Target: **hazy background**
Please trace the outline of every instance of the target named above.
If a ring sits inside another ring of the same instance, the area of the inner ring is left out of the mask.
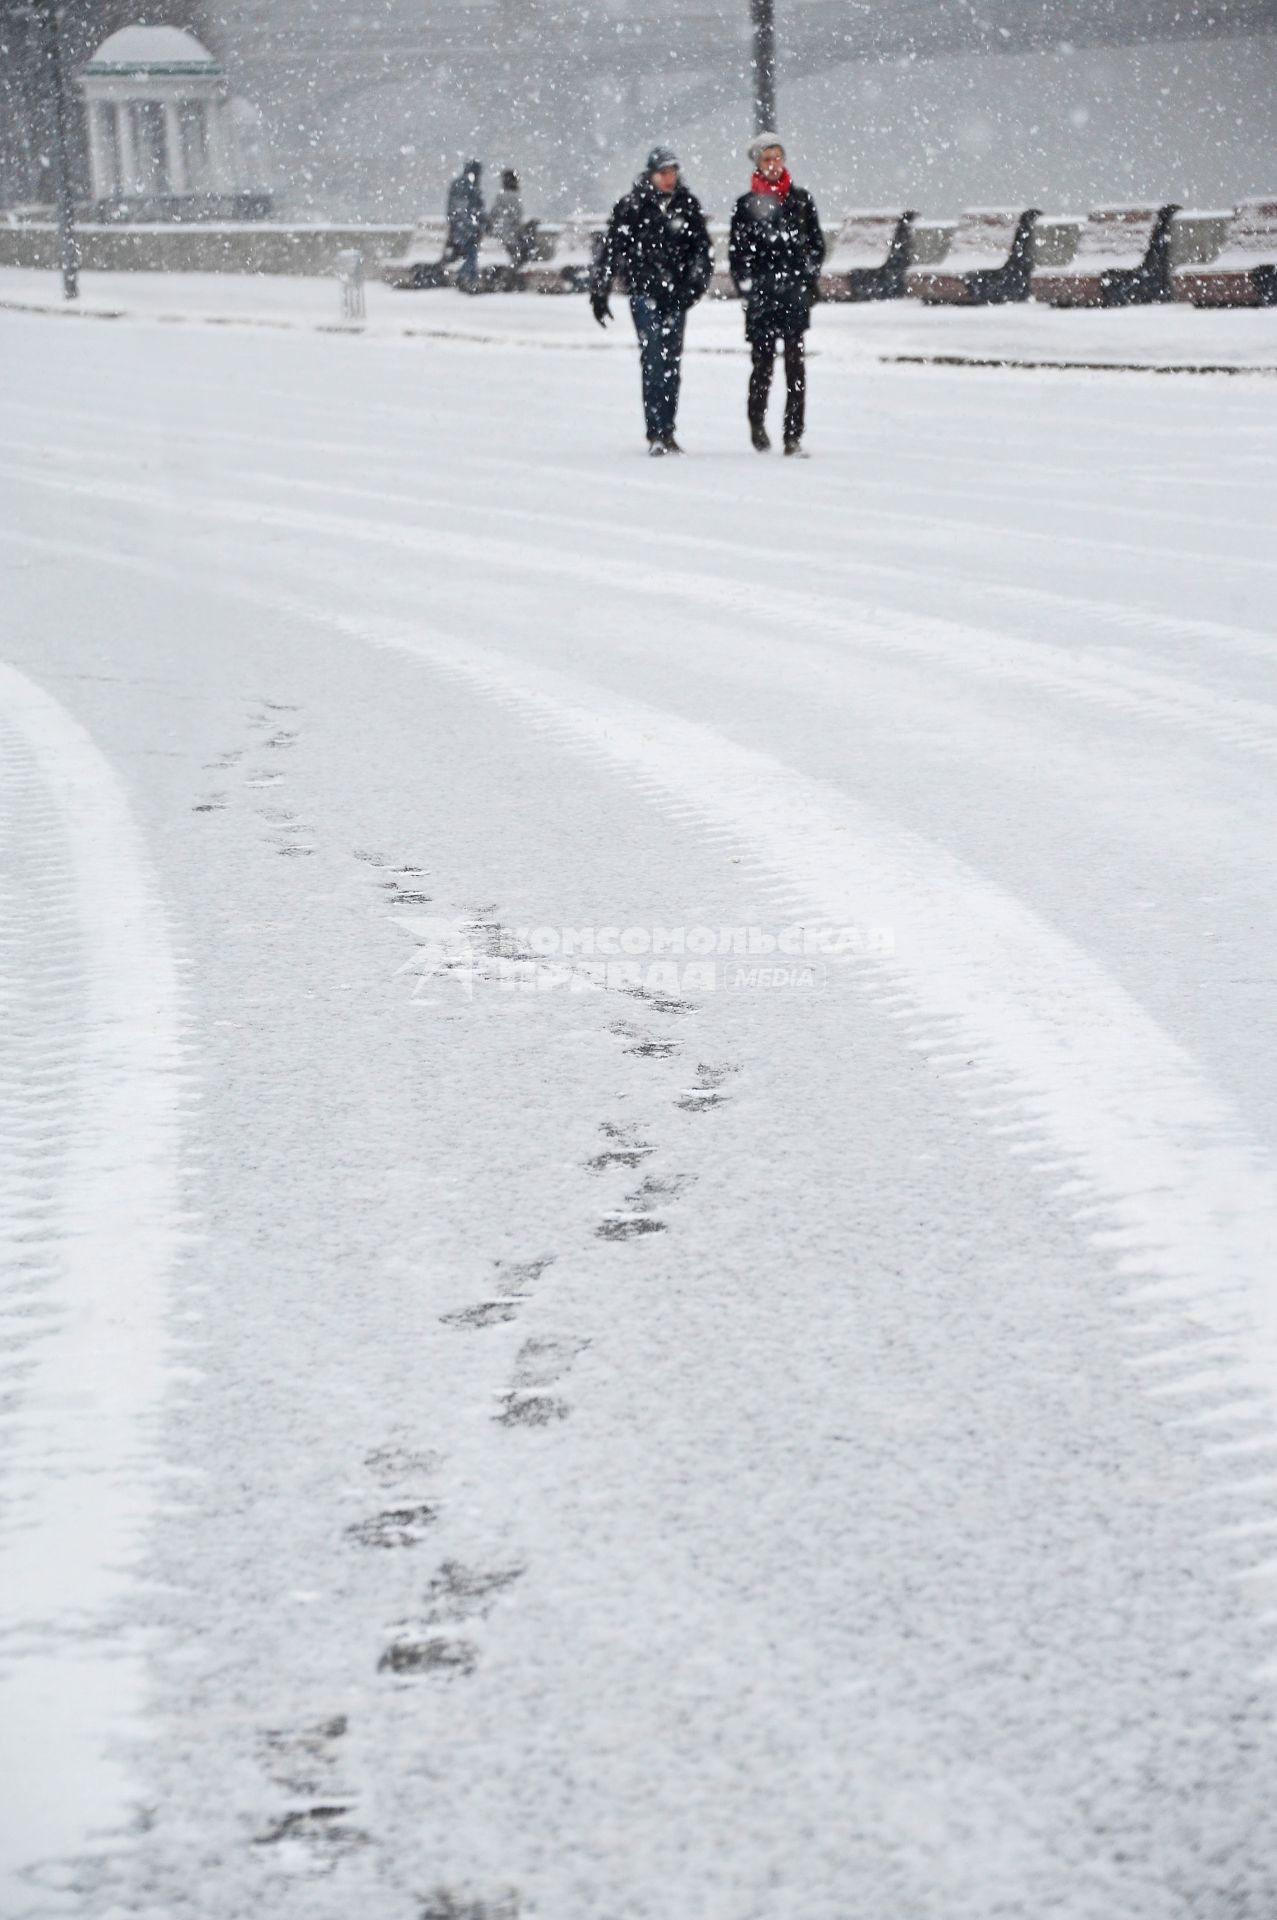
[[[695,188],[717,213],[742,186],[750,122],[748,0],[551,0],[162,0],[66,0],[65,33],[72,70],[113,27],[136,18],[190,25],[225,62],[235,88],[262,110],[279,213],[402,221],[440,208],[447,181],[467,155],[520,170],[529,214],[605,208],[629,182],[654,139],[673,141]],[[1044,52],[978,52],[937,59],[890,55],[791,78],[783,56],[786,22],[798,16],[797,0],[777,0],[782,53],[779,121],[797,174],[814,189],[827,218],[849,205],[910,205],[943,216],[969,205],[1009,203],[1072,211],[1107,201],[1147,198],[1210,206],[1277,189],[1277,0],[1219,0],[1219,16],[1269,30],[1129,45],[1060,47]],[[829,0],[821,18],[859,20],[897,48],[933,25],[977,20],[971,0]],[[0,0],[0,163],[22,143],[25,0]],[[985,0],[980,25],[991,48],[1026,20],[1036,26],[1078,0]],[[1088,0],[1094,15],[1134,8],[1165,32],[1194,0]],[[39,195],[12,185],[22,169],[10,163],[8,201]]]

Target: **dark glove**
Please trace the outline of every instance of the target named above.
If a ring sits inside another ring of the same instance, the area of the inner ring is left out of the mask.
[[[613,317],[608,294],[604,293],[598,293],[591,296],[591,304],[593,315],[597,323],[604,328]]]

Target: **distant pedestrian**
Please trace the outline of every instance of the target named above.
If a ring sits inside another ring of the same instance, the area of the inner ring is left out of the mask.
[[[812,195],[792,182],[783,145],[773,132],[760,134],[747,150],[755,168],[749,191],[737,200],[730,229],[729,261],[736,288],[746,301],[745,328],[752,354],[747,411],[752,444],[761,453],[770,448],[765,419],[778,340],[783,343],[786,389],[784,453],[803,457],[806,387],[804,340],[826,247]]]
[[[707,225],[699,202],[680,179],[679,160],[670,148],[658,145],[648,156],[644,171],[613,211],[591,276],[591,303],[595,319],[604,327],[612,317],[609,298],[614,279],[620,277],[627,288],[640,349],[643,405],[649,453],[655,456],[682,452],[674,434],[680,386],[686,312],[704,295],[711,279],[712,261]]]
[[[501,189],[494,198],[486,218],[486,230],[504,247],[514,267],[522,265],[524,254],[524,219],[518,172],[511,169],[504,169],[501,175]]]
[[[483,165],[476,159],[467,160],[463,172],[450,183],[447,200],[448,235],[445,261],[461,260],[457,283],[464,292],[475,293],[478,283],[478,250],[484,224],[484,205],[480,183]]]

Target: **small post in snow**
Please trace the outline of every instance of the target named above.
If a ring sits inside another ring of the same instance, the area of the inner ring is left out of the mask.
[[[771,130],[776,122],[775,0],[750,0],[753,36],[754,131],[759,133]]]
[[[363,256],[357,249],[338,251],[333,264],[339,280],[342,320],[349,322],[362,322],[366,315]]]

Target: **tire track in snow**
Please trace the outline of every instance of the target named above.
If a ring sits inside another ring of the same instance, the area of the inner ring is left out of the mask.
[[[531,667],[424,625],[341,613],[297,595],[217,580],[212,588],[375,646],[411,653],[515,710],[570,751],[624,774],[655,804],[739,851],[774,892],[784,919],[894,928],[895,958],[861,962],[867,991],[962,1096],[993,1101],[973,1111],[1008,1153],[1040,1156],[1043,1172],[1069,1171],[1058,1193],[1076,1199],[1078,1221],[1116,1273],[1115,1306],[1129,1314],[1133,1369],[1149,1392],[1184,1399],[1186,1423],[1200,1427],[1206,1452],[1236,1464],[1242,1509],[1230,1523],[1264,1549],[1275,1530],[1272,1475],[1240,1478],[1251,1455],[1265,1461],[1277,1431],[1277,1181],[1255,1142],[1190,1057],[1101,966],[1006,891],[917,835],[875,816],[845,794],[703,727],[562,673]],[[119,556],[122,563],[177,582],[190,579],[180,568]]]
[[[786,604],[815,608],[814,621],[841,614],[859,624],[887,623],[889,630],[918,627],[936,640],[929,656],[951,667],[982,669],[987,663],[990,644],[997,650],[997,671],[1006,677],[1023,677],[1024,670],[1038,665],[1094,683],[1096,693],[1112,687],[1174,704],[1195,698],[1221,711],[1263,717],[1266,728],[1277,727],[1277,709],[1252,700],[1236,700],[1194,683],[1126,662],[1110,653],[1079,651],[942,616],[886,609],[840,595],[785,595]],[[973,580],[957,571],[927,567],[927,571],[990,599],[1054,612],[1061,610],[1158,638],[1191,638],[1216,648],[1223,644],[1267,661],[1277,659],[1277,639],[1220,622],[1194,620],[1045,589]],[[236,478],[297,492],[336,495],[419,509],[470,512],[452,496],[412,494],[266,473],[259,468]],[[660,538],[664,550],[719,554],[736,562],[774,561],[781,568],[794,564],[795,551],[663,528]],[[633,524],[499,505],[484,508],[489,517],[556,531],[574,530],[632,540]],[[918,570],[857,557],[848,564],[858,578],[916,582]],[[820,554],[802,554],[803,568],[835,570]],[[579,566],[579,556],[558,550],[564,570]],[[985,660],[971,659],[971,647],[983,647]]]
[[[1046,642],[1022,641],[991,629],[848,602],[840,597],[797,592],[771,593],[724,579],[665,566],[657,573],[640,563],[448,531],[223,499],[184,501],[130,482],[95,482],[0,464],[0,469],[34,485],[82,497],[115,500],[180,520],[208,519],[359,542],[550,577],[559,582],[568,570],[576,579],[611,590],[694,604],[725,617],[767,621],[808,634],[928,660],[947,669],[978,673],[1000,684],[1011,680],[1048,693],[1205,735],[1230,749],[1270,757],[1277,752],[1277,706],[1214,693],[1165,675],[1121,664],[1101,656],[1080,656]],[[29,545],[39,536],[3,534]],[[322,557],[307,556],[312,573]]]
[[[1159,641],[1189,641],[1214,650],[1221,647],[1265,661],[1277,661],[1277,640],[1267,633],[1225,622],[1163,612],[1134,604],[991,578],[938,562],[932,548],[916,553],[920,522],[900,513],[889,516],[896,528],[879,530],[879,539],[908,545],[913,556],[909,565],[856,555],[850,562],[857,580],[916,584],[920,576],[1013,608],[1083,619],[1091,626],[1112,627]],[[336,454],[384,472],[386,457],[357,442],[256,435],[230,430],[209,430],[198,439],[292,451]],[[562,529],[569,526],[633,537],[632,522],[582,521],[556,512],[512,507],[484,499],[483,512],[490,521],[510,520]],[[790,567],[796,553],[718,537],[685,535],[663,527],[661,537],[665,546],[753,560],[770,556]],[[664,500],[669,490],[644,476],[591,474],[591,484],[643,489]],[[435,510],[470,511],[455,493],[402,496],[405,502]],[[264,472],[259,466],[242,476],[256,482],[314,491],[322,484]],[[845,508],[823,499],[803,502],[806,515],[832,517],[840,531],[845,527]],[[509,473],[512,461],[472,454],[471,465]],[[804,566],[826,572],[834,570],[822,549],[803,554]],[[539,462],[538,472],[576,480],[579,471],[564,465]],[[119,467],[119,455],[93,448],[76,450],[78,455]],[[393,498],[386,492],[350,487],[330,489],[368,498]],[[716,502],[748,504],[747,497],[715,488]],[[112,416],[113,423],[139,431],[136,423]],[[858,518],[873,511],[857,499]],[[164,434],[165,429],[142,427],[141,431]]]
[[[1181,1047],[1097,963],[1004,890],[916,835],[877,818],[836,790],[705,728],[559,673],[536,671],[452,636],[428,635],[291,601],[290,612],[374,643],[413,653],[521,714],[538,729],[591,763],[621,771],[648,799],[739,849],[771,883],[787,920],[894,928],[897,951],[891,960],[861,961],[865,988],[964,1096],[994,1101],[974,1110],[1004,1152],[1040,1155],[1043,1173],[1072,1172],[1057,1192],[1077,1200],[1076,1218],[1115,1274],[1114,1305],[1131,1313],[1132,1368],[1146,1392],[1182,1402],[1208,1456],[1235,1470],[1222,1496],[1238,1505],[1225,1532],[1253,1535],[1259,1556],[1271,1540],[1277,1410],[1277,1179],[1252,1138]]]
[[[6,765],[21,770],[0,789],[11,827],[37,867],[48,856],[46,883],[13,900],[24,959],[5,979],[14,1069],[44,1068],[25,1102],[1,1091],[8,1175],[26,1194],[26,1219],[18,1280],[37,1284],[46,1316],[32,1327],[16,1409],[6,1432],[8,1503],[0,1546],[6,1617],[0,1641],[0,1723],[6,1755],[8,1839],[0,1857],[6,1912],[57,1911],[57,1897],[82,1892],[93,1869],[69,1857],[101,1852],[128,1820],[130,1785],[117,1748],[135,1728],[142,1687],[142,1653],[124,1618],[133,1559],[154,1500],[154,1425],[169,1368],[164,1316],[168,1280],[180,1243],[177,963],[123,786],[78,723],[34,682],[0,663]]]
[[[100,439],[73,445],[76,459],[111,463],[119,460],[119,437],[124,434],[162,440],[167,450],[179,439],[190,452],[208,443],[248,448],[255,454],[264,448],[290,452],[331,454],[385,472],[388,446],[371,447],[367,440],[300,437],[230,428],[191,427],[175,430],[173,424],[143,421],[118,413],[61,411],[11,398],[4,403],[8,409],[63,423],[67,428],[99,428],[118,444],[108,452]],[[1015,489],[980,484],[980,499],[1023,507],[1027,501],[1047,509],[1097,511],[1095,496],[1078,491],[1072,470],[1039,463],[1032,472],[1032,484]],[[1157,505],[1142,506],[1126,498],[1105,498],[1097,504],[1103,514],[1150,521],[1160,527],[1180,521],[1198,531],[1210,529],[1268,536],[1268,522]],[[983,457],[972,454],[964,437],[962,452],[963,479],[944,485],[874,472],[871,484],[875,495],[933,493],[944,499],[969,500],[970,478],[983,470],[1004,481],[1008,464],[1004,447]],[[894,462],[912,462],[947,477],[953,468],[949,452],[914,447],[893,449]],[[404,453],[420,452],[416,430],[404,431],[405,415],[397,412],[389,417],[401,427],[397,437]],[[861,496],[866,483],[834,474],[834,483],[842,492],[855,494],[858,514],[867,508]],[[844,507],[829,501],[804,501],[804,512],[820,512],[845,520]],[[1075,483],[1062,492],[1039,484],[1044,474]],[[513,469],[516,462],[488,457],[479,463]],[[538,461],[538,472],[551,470],[576,477],[574,469],[560,465],[550,469]],[[506,510],[484,499],[483,510],[498,517]],[[842,444],[862,456],[862,443],[853,439]],[[746,496],[738,493],[726,496],[746,506]],[[455,493],[440,499],[455,502]]]
[[[57,1321],[51,1292],[57,1269],[54,1235],[57,1194],[65,1157],[66,1130],[74,1109],[83,1009],[78,989],[83,978],[83,953],[73,909],[74,884],[60,816],[23,740],[0,720],[4,750],[0,765],[0,1074],[0,1326],[0,1417],[10,1421],[22,1406],[22,1384],[33,1368],[32,1349]],[[0,1478],[0,1508],[7,1492]]]

